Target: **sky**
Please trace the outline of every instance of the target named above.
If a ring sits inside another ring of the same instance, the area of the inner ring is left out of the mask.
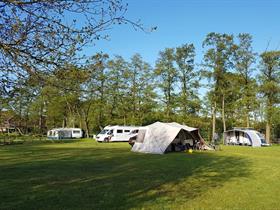
[[[250,33],[253,37],[253,45],[254,49],[257,53],[261,53],[267,49],[272,50],[280,49],[280,0],[123,0],[129,4],[126,17],[131,20],[136,20],[141,19],[141,22],[148,28],[153,26],[157,26],[157,30],[151,33],[147,33],[140,31],[135,31],[130,25],[123,25],[115,27],[109,31],[110,41],[102,40],[96,42],[94,47],[87,47],[83,52],[89,56],[101,51],[110,55],[120,55],[127,59],[131,58],[133,54],[140,53],[144,60],[149,62],[153,67],[158,56],[159,51],[169,47],[176,47],[186,43],[193,43],[196,48],[196,63],[200,64],[203,57],[203,52],[202,43],[204,39],[209,32],[214,32],[227,33],[236,35],[239,33]]]

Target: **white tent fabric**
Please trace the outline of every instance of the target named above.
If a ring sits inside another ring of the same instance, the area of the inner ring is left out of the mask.
[[[260,138],[255,131],[251,130],[246,130],[248,131],[245,131],[249,136],[251,140],[253,148],[254,147],[259,147],[261,146],[261,142]]]
[[[137,152],[150,153],[159,154],[163,154],[166,150],[168,146],[172,143],[181,130],[187,131],[194,139],[200,140],[201,137],[198,133],[198,129],[179,124],[174,122],[170,123],[167,123],[157,122],[145,127],[144,126],[145,132],[145,134],[143,142],[138,142],[136,141],[132,148],[132,151]],[[198,135],[197,135],[192,132],[197,132]]]
[[[229,130],[224,132],[224,136],[225,144],[232,144],[230,143],[237,144],[242,144],[247,141],[246,140],[250,142],[250,144],[249,145],[253,147],[261,147],[262,145],[261,137],[259,136],[257,131],[256,130],[244,129],[232,129],[234,130]],[[244,136],[246,133],[246,137]]]

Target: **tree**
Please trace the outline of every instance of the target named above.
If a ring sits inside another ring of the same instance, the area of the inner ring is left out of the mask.
[[[197,71],[195,71],[194,66],[195,48],[193,44],[185,44],[181,46],[176,48],[175,59],[178,69],[180,84],[181,82],[180,88],[181,94],[180,92],[179,105],[182,110],[183,116],[185,119],[188,114],[193,113],[193,114],[198,111],[199,103],[199,99],[197,95],[197,90],[199,86],[198,77],[199,76]]]
[[[171,115],[173,111],[175,104],[175,95],[174,90],[175,82],[177,81],[178,77],[177,71],[175,67],[174,66],[174,49],[172,48],[167,48],[159,53],[159,57],[156,63],[155,75],[157,76],[158,80],[158,86],[162,91],[164,95],[164,97],[163,101],[165,105],[165,113],[166,113],[165,117],[168,121],[169,120],[171,119]]]
[[[87,73],[85,70],[69,64],[64,66],[63,68],[56,69],[54,73],[52,74],[45,75],[46,85],[44,85],[41,91],[38,95],[38,97],[43,97],[45,101],[46,113],[47,115],[46,122],[49,127],[78,127],[76,126],[82,127],[81,118],[80,108],[82,103],[81,99],[82,97],[82,85],[87,79]]]
[[[115,56],[114,60],[109,60],[108,63],[108,99],[108,105],[109,109],[108,111],[110,120],[111,119],[115,119],[114,123],[119,124],[124,124],[124,126],[127,122],[127,117],[129,113],[129,108],[130,106],[128,98],[129,92],[128,80],[129,76],[128,67],[128,62],[127,62],[120,56]]]
[[[241,100],[238,102],[241,103],[245,108],[245,112],[242,112],[245,114],[246,118],[246,126],[249,127],[250,125],[250,113],[255,107],[257,102],[256,101],[256,97],[257,91],[256,82],[252,77],[253,70],[252,65],[253,63],[254,65],[256,58],[255,59],[256,53],[253,52],[252,45],[252,36],[249,34],[245,33],[237,35],[238,41],[237,48],[235,52],[234,59],[235,68],[238,73],[242,78],[241,85],[243,94]],[[243,106],[242,109],[240,110],[244,110]]]
[[[216,123],[216,119],[217,105],[220,105],[221,109],[221,113],[223,124],[223,130],[226,131],[225,112],[225,100],[226,80],[225,73],[231,69],[233,64],[232,63],[232,57],[234,50],[233,35],[214,33],[209,33],[206,37],[203,43],[204,48],[208,47],[208,48],[204,56],[204,66],[208,69],[207,74],[208,78],[212,79],[213,83],[212,105],[213,109],[212,110],[213,121],[212,119],[212,139],[215,135]]]
[[[277,103],[280,103],[280,51],[267,51],[269,52],[265,52],[260,55],[261,59],[260,70],[260,80],[261,84],[260,89],[265,99],[266,123],[266,139],[269,143],[271,140],[271,125],[273,116],[275,113],[275,107]]]
[[[142,58],[140,54],[136,54],[132,57],[128,68],[129,72],[128,76],[130,92],[129,96],[130,114],[130,123],[135,125],[136,124],[140,125],[144,123],[144,119],[151,113],[153,108],[155,104],[154,105],[155,94],[153,90],[154,84],[152,72],[153,70],[151,66],[146,62]]]
[[[52,71],[68,63],[73,63],[78,51],[82,49],[86,44],[91,43],[97,40],[108,37],[107,30],[111,28],[113,24],[132,24],[134,28],[139,28],[144,30],[139,21],[134,22],[125,18],[125,14],[128,6],[120,0],[62,0],[58,1],[48,0],[6,0],[0,2],[0,84],[9,88],[19,79],[31,76],[42,82],[44,78],[42,78],[40,72]]]
[[[243,88],[242,83],[243,85],[243,79],[241,75],[237,73],[233,72],[226,72],[224,76],[225,78],[225,84],[226,88],[224,91],[225,95],[224,99],[226,106],[225,117],[227,120],[227,126],[230,127],[243,126],[244,118],[244,111],[243,113],[244,108],[244,104],[242,103],[244,95]]]
[[[84,85],[85,94],[83,94],[84,100],[84,105],[82,109],[83,111],[84,120],[86,127],[86,133],[90,132],[89,131],[89,116],[91,112],[95,113],[96,117],[94,118],[96,122],[95,125],[95,129],[99,129],[104,126],[106,122],[105,114],[107,110],[108,90],[108,73],[107,64],[109,57],[108,55],[101,52],[94,55],[90,60],[90,64],[87,65],[86,68],[89,78]]]
[[[139,97],[140,97],[141,91],[140,87],[141,79],[141,74],[145,64],[144,64],[140,55],[139,54],[135,54],[131,59],[128,70],[129,71],[129,75],[128,75],[130,90],[130,99],[129,99],[131,107],[130,114],[131,112],[131,122],[132,124],[136,124],[137,122],[136,118],[138,118],[137,114],[139,115],[141,101]]]

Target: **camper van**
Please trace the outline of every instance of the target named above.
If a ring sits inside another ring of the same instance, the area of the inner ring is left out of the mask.
[[[140,127],[128,126],[121,126],[115,125],[117,126],[107,126],[96,136],[96,140],[99,142],[122,142],[127,142],[133,136],[137,135],[138,131]]]
[[[56,129],[49,130],[47,134],[47,137],[50,139],[73,139],[81,138],[83,137],[83,133],[82,129],[78,128],[54,128]]]
[[[266,143],[266,141],[263,135],[257,131],[251,128],[235,128],[231,130],[229,130],[224,132],[224,143],[228,145],[244,145],[256,147],[265,146],[270,146],[270,144]]]

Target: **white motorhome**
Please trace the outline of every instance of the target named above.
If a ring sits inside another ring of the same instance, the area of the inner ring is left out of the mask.
[[[271,145],[269,144],[267,144],[265,139],[263,135],[257,131],[251,128],[235,128],[231,130],[229,130],[224,132],[224,143],[230,145],[246,145],[254,147],[267,146]]]
[[[130,138],[136,135],[137,135],[139,128],[141,128],[142,127],[126,126],[121,126],[115,125],[117,126],[107,126],[96,136],[96,140],[99,142],[125,142],[129,141]]]
[[[47,137],[50,139],[64,139],[81,138],[83,137],[83,133],[82,129],[78,128],[54,128],[56,129],[49,130],[47,134]]]

